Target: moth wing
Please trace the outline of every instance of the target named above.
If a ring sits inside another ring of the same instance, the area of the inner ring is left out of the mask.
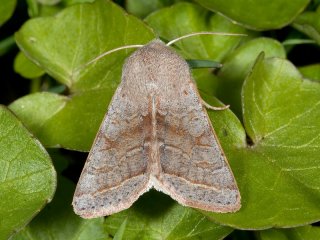
[[[74,211],[79,215],[85,218],[91,218],[108,215],[129,208],[135,200],[148,189],[148,177],[146,173],[148,155],[143,145],[144,143],[143,118],[139,113],[139,106],[133,104],[125,95],[120,84],[111,102],[107,113],[101,125],[78,182],[73,200]]]
[[[210,211],[221,212],[232,212],[236,211],[241,207],[240,200],[240,194],[234,177],[227,160],[214,131],[206,111],[203,106],[196,87],[192,81],[190,81],[181,88],[170,108],[161,110],[166,113],[162,119],[158,124],[158,130],[160,138],[163,142],[160,148],[160,163],[162,171],[159,178],[158,188],[166,193],[183,205]]]

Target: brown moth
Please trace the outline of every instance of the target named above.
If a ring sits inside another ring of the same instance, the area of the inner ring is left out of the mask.
[[[154,40],[136,51],[127,59],[123,69],[121,82],[116,91],[109,106],[108,111],[101,125],[77,185],[73,200],[74,212],[84,218],[93,218],[112,214],[128,208],[144,193],[152,187],[169,195],[183,205],[208,211],[221,212],[233,212],[240,209],[240,194],[234,177],[224,153],[219,143],[193,80],[187,63],[176,52],[159,40]]]

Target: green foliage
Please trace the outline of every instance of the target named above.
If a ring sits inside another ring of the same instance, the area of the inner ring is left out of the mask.
[[[0,57],[3,61],[0,73],[2,86],[0,98],[10,108],[0,107],[0,164],[0,240],[9,238],[17,240],[32,239],[204,239],[239,239],[243,236],[251,236],[256,239],[319,239],[319,228],[308,224],[320,221],[320,181],[319,177],[320,165],[320,71],[319,52],[320,36],[319,1],[297,0],[257,1],[226,1],[214,0],[206,1],[154,0],[150,1],[128,0],[122,7],[108,0],[27,0],[16,10],[23,8],[30,16],[19,29],[14,29],[0,40]],[[108,217],[88,220],[82,219],[73,213],[71,202],[75,184],[81,164],[79,152],[89,150],[110,101],[121,78],[121,71],[124,61],[134,50],[129,49],[112,53],[90,64],[88,62],[105,52],[124,45],[144,44],[157,37],[169,41],[183,35],[201,31],[208,31],[246,34],[247,36],[200,35],[181,40],[172,46],[193,66],[192,72],[203,99],[211,105],[231,104],[231,108],[223,111],[207,111],[241,190],[242,206],[239,212],[223,214],[201,211],[181,206],[164,194],[154,191],[145,194],[129,209]],[[0,7],[0,26],[9,28],[16,2],[12,0],[2,0]],[[9,70],[18,73],[12,77],[4,71]],[[59,174],[56,194],[56,174],[54,167]],[[8,61],[6,57],[15,55],[15,60]],[[20,52],[12,50],[16,42]],[[215,70],[197,67],[217,67]],[[12,36],[15,30],[15,42]]]
[[[263,0],[257,1],[235,0],[228,1],[220,0],[194,0],[209,9],[216,12],[219,12],[227,17],[232,19],[236,21],[240,24],[252,29],[261,30],[277,29],[289,24],[295,19],[299,13],[301,13],[306,6],[311,0],[297,0],[293,1],[281,0]]]
[[[35,214],[41,210],[46,203],[51,201],[56,187],[56,174],[48,154],[39,141],[35,139],[12,113],[4,107],[0,105],[0,137],[1,141],[0,150],[0,165],[1,163],[0,180],[0,239],[6,239],[15,232],[19,231],[21,227],[28,223]]]
[[[223,237],[228,235],[234,229],[216,224],[208,220],[207,218],[197,211],[177,204],[169,197],[154,190],[142,196],[140,200],[129,209],[117,214],[112,215],[106,219],[106,226],[108,231],[113,235],[117,230],[117,234],[125,224],[125,229],[123,232],[124,239],[166,239],[170,240],[179,239],[220,239]]]

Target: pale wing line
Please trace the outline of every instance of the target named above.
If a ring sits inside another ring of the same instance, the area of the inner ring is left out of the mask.
[[[111,187],[105,188],[102,190],[98,190],[96,191],[91,195],[95,196],[105,193],[106,193],[121,187],[126,184],[131,180],[134,178],[142,176],[144,174],[138,174],[138,175],[131,177],[125,180],[120,182],[120,183],[116,185]],[[86,195],[88,194],[84,194],[82,195]]]
[[[221,192],[221,189],[219,189],[211,185],[208,185],[199,183],[195,183],[182,177],[167,173],[163,173],[161,174],[167,175],[171,177],[177,178],[183,181],[183,182],[187,182],[187,184],[192,184],[194,186],[202,187],[204,188],[213,190],[217,192]]]
[[[268,136],[272,135],[278,131],[282,130],[282,129],[287,127],[287,126],[291,125],[292,122],[297,119],[305,115],[306,114],[307,114],[314,110],[320,103],[320,101],[318,101],[315,105],[304,112],[300,114],[297,115],[289,120],[288,123],[287,123],[276,129],[272,131],[265,135],[264,136],[264,137],[268,137]]]

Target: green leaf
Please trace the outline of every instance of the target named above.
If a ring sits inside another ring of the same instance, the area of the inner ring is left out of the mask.
[[[124,233],[127,223],[127,217],[123,222],[120,227],[115,234],[113,240],[122,240],[123,238]]]
[[[37,0],[40,4],[47,5],[54,5],[62,1],[60,0]]]
[[[203,6],[215,12],[221,13],[223,15],[248,28],[256,30],[265,30],[276,29],[281,28],[291,23],[299,13],[301,13],[310,1],[308,0],[297,0],[293,1],[289,0],[261,0],[257,1],[237,0],[228,1],[220,0],[194,0]]]
[[[109,50],[121,46],[133,44],[143,44],[154,38],[150,29],[139,20],[127,14],[114,3],[103,0],[99,0],[92,3],[79,4],[67,8],[55,17],[39,18],[29,20],[19,31],[16,35],[16,39],[19,46],[28,57],[61,83],[67,85],[70,95],[64,96],[49,94],[41,95],[29,95],[14,102],[11,106],[13,110],[39,138],[47,146],[61,146],[67,148],[87,151],[90,147],[105,113],[109,102],[120,80],[121,68],[125,58],[131,50],[113,53],[88,66],[84,67],[87,62]],[[34,114],[35,110],[42,114]],[[51,106],[53,100],[55,105]],[[50,28],[50,33],[46,30]],[[51,97],[44,98],[48,95]]]
[[[241,91],[244,79],[251,69],[257,56],[263,51],[267,57],[276,57],[285,58],[286,54],[284,49],[280,42],[270,38],[260,38],[256,38],[243,44],[234,51],[222,62],[223,66],[218,73],[218,86],[215,92],[217,96],[223,101],[228,104],[230,104],[232,110],[240,117],[242,109],[241,104]]]
[[[155,191],[151,191],[142,196],[130,209],[121,212],[110,216],[106,220],[106,227],[113,236],[127,218],[126,226],[124,233],[124,239],[128,240],[133,239],[149,240],[158,239],[211,239],[221,239],[232,232],[231,228],[218,225],[210,221],[200,213],[192,209],[184,207],[176,203],[169,197],[161,193]]]
[[[259,236],[261,240],[291,240],[316,239],[320,239],[320,228],[308,225],[309,226],[304,226],[295,228],[287,229],[272,229],[259,232]]]
[[[300,67],[299,70],[303,76],[312,80],[320,81],[320,64],[312,64],[314,65],[303,66],[305,67]]]
[[[30,79],[37,78],[43,75],[45,72],[40,68],[28,59],[23,53],[24,52],[19,52],[15,59],[14,64],[14,70],[22,76]]]
[[[168,6],[174,2],[176,1],[172,0],[147,0],[149,1],[141,0],[130,0],[126,1],[126,10],[130,13],[142,18],[146,17],[149,14],[154,11],[164,7]]]
[[[247,30],[234,24],[230,21],[219,15],[211,13],[205,9],[197,5],[189,3],[178,3],[168,8],[164,8],[149,15],[145,20],[156,32],[160,37],[169,40],[191,33],[203,31],[249,34]],[[175,44],[179,52],[187,59],[196,59],[220,61],[238,45],[246,37],[236,36],[206,35],[197,35],[177,42]]]
[[[0,27],[11,17],[13,13],[16,6],[16,0],[1,0],[0,11]]]
[[[244,123],[246,131],[250,139],[248,147],[232,147],[218,134],[220,140],[229,160],[239,186],[242,199],[242,208],[237,213],[223,214],[204,212],[203,213],[218,222],[242,229],[258,229],[272,227],[288,227],[306,224],[320,219],[320,210],[318,206],[320,198],[320,180],[317,175],[320,167],[318,156],[320,145],[320,96],[320,87],[319,83],[303,79],[295,67],[288,61],[277,58],[264,59],[260,56],[251,72],[246,79],[243,87],[242,98]],[[217,130],[221,127],[214,124]],[[232,139],[231,143],[237,141]]]
[[[293,23],[293,27],[294,27],[298,30],[304,33],[308,36],[313,39],[320,45],[320,5],[315,12],[308,11],[303,13],[297,17]]]
[[[51,201],[56,187],[56,174],[49,156],[38,140],[34,138],[14,115],[5,108],[0,105],[0,163],[1,167],[0,176],[0,239],[7,239],[13,234],[29,222],[42,208],[46,203]]]
[[[104,229],[104,219],[102,218],[91,219],[89,220],[80,218],[79,216],[75,215],[71,206],[72,195],[75,187],[73,183],[63,177],[60,177],[56,195],[51,203],[47,205],[45,209],[27,226],[11,240],[64,240],[68,239],[79,240],[98,240],[107,239],[108,234]]]
[[[1,40],[0,43],[0,56],[2,56],[6,54],[8,52],[15,47],[15,41],[13,36],[10,36],[6,38]]]

